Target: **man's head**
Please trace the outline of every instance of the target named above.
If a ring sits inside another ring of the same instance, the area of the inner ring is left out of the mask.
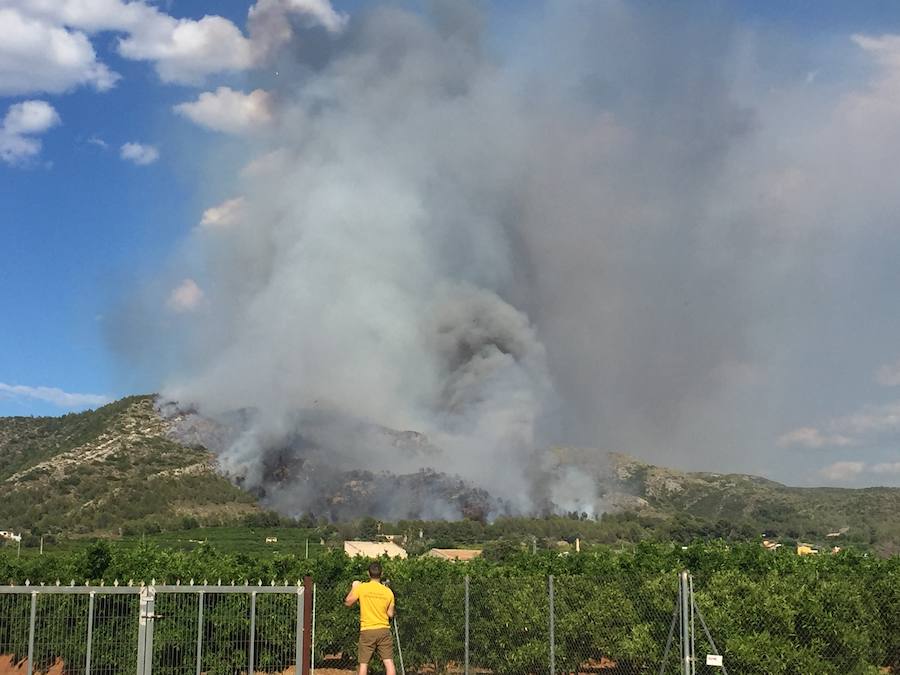
[[[368,568],[368,573],[370,578],[374,580],[380,580],[382,575],[382,567],[380,562],[376,561],[370,564]]]

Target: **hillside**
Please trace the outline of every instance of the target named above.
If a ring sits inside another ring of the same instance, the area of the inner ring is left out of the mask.
[[[184,431],[184,418],[159,415],[152,396],[134,396],[93,411],[53,418],[0,417],[0,480],[5,498],[0,503],[0,527],[72,535],[134,533],[201,524],[233,524],[259,511],[259,501],[266,507],[279,506],[271,495],[245,492],[216,471],[215,457]],[[575,472],[597,484],[598,511],[633,515],[642,523],[640,532],[611,523],[612,540],[633,540],[651,534],[679,539],[695,536],[746,538],[768,531],[787,539],[811,538],[825,543],[827,533],[840,532],[837,543],[856,542],[884,552],[900,551],[900,489],[793,488],[754,475],[687,473],[642,463],[626,455],[581,449],[557,448],[547,452],[542,464],[549,473]],[[317,514],[344,521],[370,515],[392,520],[429,517],[429,500],[433,494],[445,495],[472,518],[482,518],[491,502],[489,495],[456,478],[428,471],[402,476],[354,470],[325,470],[321,461],[293,458],[285,451],[273,469],[287,488],[313,481],[328,497]],[[378,514],[374,504],[403,501],[406,509],[419,513]],[[387,500],[384,495],[400,490],[404,498]],[[416,437],[417,446],[427,446],[427,439]]]
[[[624,455],[612,454],[611,459],[616,471],[616,482],[629,493],[638,497],[640,502],[631,506],[636,510],[668,516],[686,514],[705,521],[741,524],[782,537],[815,539],[822,542],[830,538],[840,545],[849,542],[874,545],[881,553],[892,553],[900,550],[900,489],[883,487],[857,489],[824,487],[808,488],[791,487],[761,477],[741,474],[687,473],[642,463]],[[828,533],[840,533],[837,537],[828,537]]]
[[[71,535],[170,526],[184,519],[193,518],[209,522],[230,521],[256,510],[255,499],[237,488],[214,471],[214,458],[204,449],[185,447],[167,438],[168,424],[157,415],[151,396],[133,396],[89,412],[53,417],[0,417],[0,481],[5,499],[0,500],[0,527]]]

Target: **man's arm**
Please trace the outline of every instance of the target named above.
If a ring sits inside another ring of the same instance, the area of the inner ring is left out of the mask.
[[[387,612],[387,614],[389,618],[393,618],[395,614],[395,604],[393,600],[388,607]]]
[[[358,580],[353,582],[350,590],[345,598],[344,603],[346,607],[352,607],[356,603],[358,599],[358,595],[356,594],[356,590],[360,583]]]

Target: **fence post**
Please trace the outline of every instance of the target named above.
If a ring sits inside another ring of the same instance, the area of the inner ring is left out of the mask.
[[[155,591],[156,593],[155,585],[152,585],[147,588],[146,603],[146,621],[145,648],[143,668],[141,672],[145,675],[152,675],[153,661],[153,649],[155,618]]]
[[[316,615],[316,585],[314,582],[312,586],[311,620],[310,618],[311,629],[310,648],[308,652],[310,663],[310,675],[313,675],[315,670],[315,647]]]
[[[32,591],[31,598],[28,649],[28,662],[27,675],[33,675],[34,669],[34,647],[36,620],[37,591]]]
[[[139,600],[139,623],[138,632],[137,671],[138,675],[151,675],[153,662],[153,630],[155,614],[155,580],[148,586],[143,586],[140,591]]]
[[[692,675],[696,672],[696,660],[695,637],[694,601],[693,585],[692,576],[687,574],[688,593],[690,614],[690,636],[691,640],[690,644],[691,664],[691,671]]]
[[[548,591],[549,605],[549,629],[550,651],[549,667],[550,671],[550,675],[555,675],[555,619],[554,596],[554,579],[553,575],[549,575]]]
[[[204,591],[200,590],[198,594],[198,616],[197,633],[196,656],[196,675],[201,675],[203,626],[204,604]]]
[[[256,592],[251,592],[250,621],[249,661],[249,666],[248,671],[249,675],[254,675],[255,670],[255,666],[254,662],[255,658],[255,636],[256,614]]]
[[[87,627],[86,648],[85,675],[91,675],[92,645],[93,624],[94,616],[95,593],[92,590],[89,594],[88,621]]]
[[[469,675],[469,649],[470,617],[470,586],[469,588],[470,579],[467,574],[464,578],[465,600],[465,622],[464,645],[464,675]]]
[[[147,620],[145,614],[146,594],[147,588],[143,585],[140,590],[139,601],[139,617],[138,634],[137,657],[137,675],[143,675],[144,667]]]
[[[298,587],[297,630],[296,637],[297,659],[297,672],[303,675],[310,675],[310,655],[312,647],[311,633],[312,609],[312,590],[313,582],[311,576],[304,576],[302,589]]]
[[[691,652],[690,617],[690,612],[689,607],[690,603],[688,581],[688,573],[685,571],[679,575],[679,595],[681,606],[681,637],[682,671],[683,675],[692,675],[693,669],[693,656]]]

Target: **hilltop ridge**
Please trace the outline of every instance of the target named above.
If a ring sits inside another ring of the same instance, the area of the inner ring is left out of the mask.
[[[73,536],[149,531],[191,524],[231,524],[275,505],[263,494],[247,492],[219,471],[214,453],[172,431],[178,419],[160,415],[152,395],[131,396],[92,411],[55,417],[0,417],[0,482],[6,499],[0,500],[0,527]],[[561,447],[546,451],[542,464],[549,474],[570,473],[596,487],[599,512],[632,514],[647,523],[667,523],[666,528],[710,536],[758,537],[764,531],[786,538],[820,538],[839,531],[841,543],[854,542],[885,552],[900,550],[900,488],[798,488],[753,475],[679,471],[646,463],[621,453]],[[315,514],[340,521],[370,515],[370,506],[392,489],[420,500],[410,508],[423,508],[421,516],[400,515],[395,518],[427,517],[427,495],[439,489],[455,500],[466,517],[483,519],[494,502],[488,493],[457,478],[429,471],[401,476],[355,469],[329,475],[327,510]],[[322,470],[301,462],[277,467],[288,482],[302,479],[305,471]],[[430,448],[427,437],[405,432],[417,446]]]

